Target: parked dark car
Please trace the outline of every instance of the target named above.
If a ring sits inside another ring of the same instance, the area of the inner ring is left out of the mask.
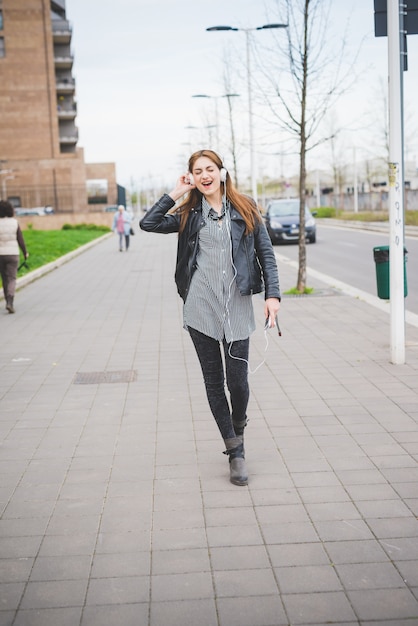
[[[299,211],[300,204],[299,199],[278,199],[272,200],[268,203],[264,217],[268,233],[273,244],[289,242],[297,242],[299,238],[299,230],[300,226]],[[305,206],[305,232],[306,240],[312,243],[316,243],[316,225],[314,217],[316,212],[311,213],[309,209]]]

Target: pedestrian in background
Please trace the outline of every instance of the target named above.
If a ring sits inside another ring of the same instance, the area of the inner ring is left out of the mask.
[[[123,205],[119,205],[118,210],[114,217],[112,226],[112,230],[118,234],[119,238],[119,249],[122,253],[123,249],[123,245],[125,245],[125,250],[128,251],[130,243],[131,226],[132,220],[132,215],[127,211]]]
[[[21,249],[25,260],[28,258],[28,255],[23,235],[15,215],[13,206],[9,201],[0,200],[0,274],[2,279],[4,296],[6,301],[6,309],[11,314],[15,313],[14,304],[17,272],[19,263],[19,248]]]
[[[225,454],[229,456],[230,481],[236,485],[246,485],[248,481],[244,445],[244,429],[247,423],[247,409],[249,397],[248,370],[249,338],[255,327],[252,295],[265,291],[264,313],[271,327],[276,325],[275,319],[280,306],[280,292],[277,265],[272,245],[255,201],[237,191],[218,154],[210,150],[201,150],[190,156],[188,172],[180,176],[174,189],[168,194],[164,194],[139,222],[142,230],[159,233],[178,233],[178,246],[175,276],[178,291],[184,302],[183,313],[184,328],[190,333],[201,366],[209,405],[225,444]],[[230,397],[230,406],[225,391],[225,377]],[[175,203],[185,195],[183,201],[175,208]],[[222,344],[225,370],[221,351]]]

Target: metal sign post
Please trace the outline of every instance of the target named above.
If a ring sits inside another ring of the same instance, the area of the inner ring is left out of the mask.
[[[404,292],[404,183],[403,150],[403,60],[401,53],[400,13],[399,0],[388,0],[387,7],[389,94],[389,217],[390,226],[389,259],[390,311],[391,316],[390,333],[390,350],[391,362],[395,364],[405,364],[405,315]]]

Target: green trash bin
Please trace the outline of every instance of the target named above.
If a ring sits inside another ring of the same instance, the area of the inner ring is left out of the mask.
[[[390,272],[389,267],[389,246],[379,246],[373,248],[374,257],[376,272],[377,288],[378,298],[389,300],[390,298],[390,280],[389,276]],[[406,267],[407,255],[407,251],[404,247],[404,297],[408,296],[407,283]]]

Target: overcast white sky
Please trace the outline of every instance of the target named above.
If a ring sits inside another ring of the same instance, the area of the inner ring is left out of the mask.
[[[210,123],[215,123],[215,101],[218,105],[218,119],[227,121],[225,99],[206,101],[191,98],[193,94],[202,93],[215,96],[225,93],[222,77],[224,69],[223,55],[226,47],[231,47],[245,59],[245,34],[241,32],[206,32],[207,26],[226,25],[249,28],[280,20],[280,0],[226,0],[117,0],[66,0],[67,16],[73,27],[74,76],[76,81],[78,111],[79,145],[84,148],[86,162],[116,161],[118,183],[130,187],[132,181],[143,188],[151,181],[172,183],[183,170],[191,147],[206,139],[208,131],[202,129],[206,116]],[[387,38],[374,38],[373,0],[333,0],[330,35],[337,42],[342,37],[349,18],[349,41],[352,54],[357,49],[360,41],[364,39],[356,67],[357,73],[356,85],[339,101],[337,115],[340,124],[347,124],[351,129],[344,142],[349,148],[358,144],[359,158],[364,144],[364,121],[373,109],[381,106],[382,97],[379,93],[379,77],[387,84]],[[234,100],[237,118],[237,132],[243,169],[248,168],[248,116],[246,82],[241,68],[237,72],[234,90],[242,96]],[[418,36],[409,36],[408,41],[409,70],[405,75],[405,106],[416,110],[415,100],[418,65]],[[260,153],[258,163],[260,168],[274,175],[284,168],[289,176],[294,165],[291,160]],[[268,44],[281,31],[261,31],[254,35]],[[352,131],[360,117],[362,130]],[[415,145],[412,141],[410,158],[415,158]],[[198,126],[201,130],[186,130],[187,125]],[[282,152],[279,144],[273,152]],[[260,140],[256,131],[256,143]]]

